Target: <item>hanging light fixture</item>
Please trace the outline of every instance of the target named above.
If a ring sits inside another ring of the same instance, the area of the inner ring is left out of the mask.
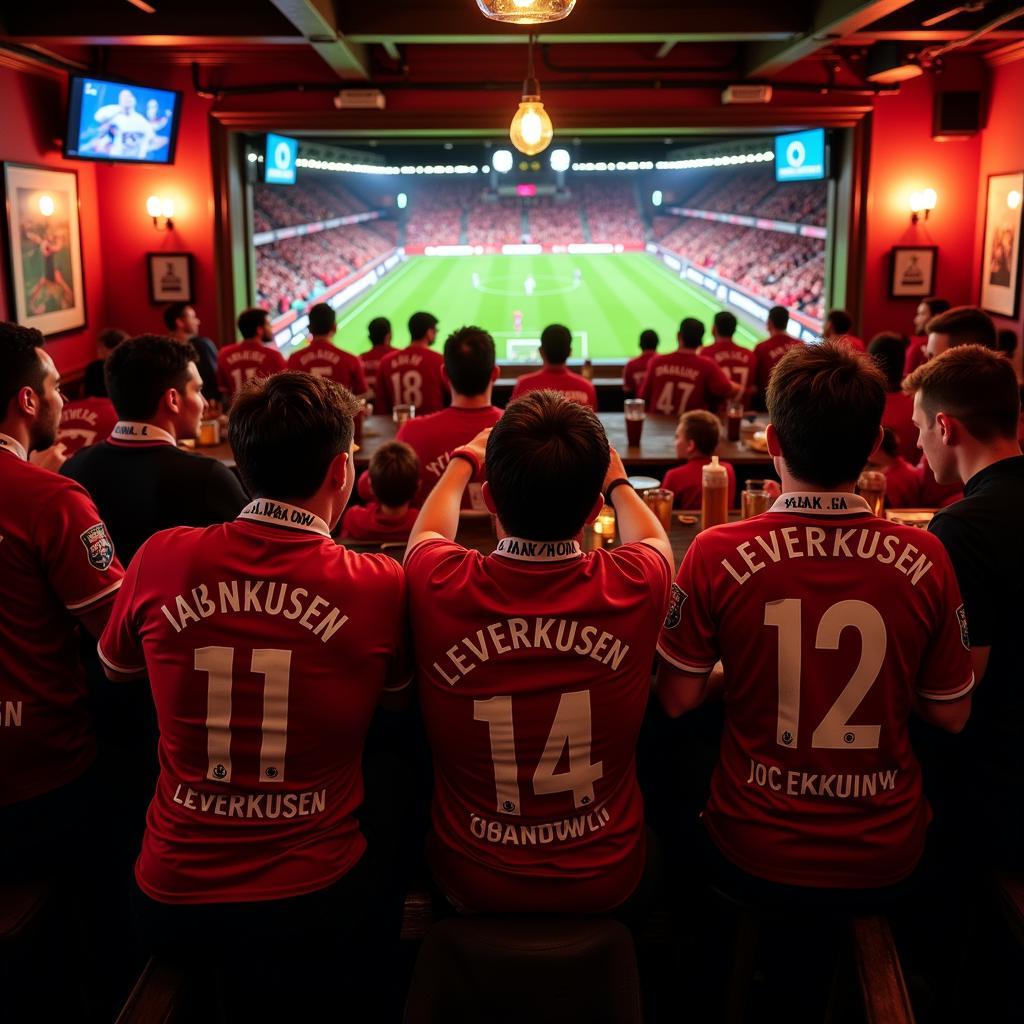
[[[553,137],[553,125],[541,101],[539,84],[534,75],[533,52],[534,37],[530,34],[528,48],[528,64],[527,77],[524,82],[522,99],[510,125],[510,140],[517,150],[528,156],[536,155],[547,148]]]
[[[478,7],[485,16],[496,21],[522,25],[527,25],[558,21],[565,18],[574,8],[576,0],[477,0]]]

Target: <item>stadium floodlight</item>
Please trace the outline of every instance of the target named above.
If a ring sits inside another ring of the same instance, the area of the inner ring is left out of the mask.
[[[661,190],[653,190],[651,198],[651,202],[654,207],[661,207],[663,200],[663,194]]]
[[[402,192],[396,196],[396,205],[398,209],[405,209],[408,202],[408,198],[406,193]]]
[[[504,149],[494,152],[492,159],[492,165],[495,171],[502,174],[507,173],[512,169],[513,163],[513,157],[510,151]]]
[[[478,9],[488,18],[496,21],[522,25],[529,25],[557,21],[566,18],[575,5],[575,0],[477,0]]]
[[[550,165],[553,171],[561,173],[569,169],[571,162],[571,158],[569,152],[563,149],[557,149],[552,152],[550,158]]]

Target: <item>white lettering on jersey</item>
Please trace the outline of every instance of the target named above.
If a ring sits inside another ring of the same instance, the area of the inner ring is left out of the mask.
[[[323,789],[300,793],[271,794],[267,793],[236,795],[207,793],[179,783],[172,798],[175,803],[193,811],[225,817],[268,819],[304,817],[322,813],[326,808],[327,790]]]
[[[898,769],[853,774],[849,773],[831,774],[810,773],[793,770],[784,770],[776,765],[767,765],[751,760],[749,773],[746,784],[785,793],[790,796],[808,796],[838,799],[862,799],[876,796],[880,791],[895,790],[899,773]]]
[[[528,846],[543,845],[577,839],[606,827],[611,818],[607,808],[599,807],[585,815],[537,824],[512,824],[484,818],[474,814],[470,817],[470,832],[475,838],[494,844],[513,846]]]

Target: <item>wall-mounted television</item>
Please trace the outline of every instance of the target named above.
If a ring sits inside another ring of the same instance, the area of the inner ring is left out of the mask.
[[[824,179],[826,175],[826,143],[824,129],[814,129],[795,133],[777,136],[775,140],[775,177],[778,182],[786,182]]]
[[[180,116],[181,96],[179,92],[84,76],[72,76],[69,85],[69,113],[63,154],[66,158],[121,162],[169,164],[173,162]]]

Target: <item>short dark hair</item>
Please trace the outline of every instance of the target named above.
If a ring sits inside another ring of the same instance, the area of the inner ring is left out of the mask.
[[[771,375],[767,392],[767,406],[771,423],[777,433],[783,456],[791,472],[802,481],[829,489],[857,478],[878,441],[880,425],[885,406],[885,381],[881,373],[871,361],[861,357],[844,344],[829,341],[815,346],[792,346],[780,359]]]
[[[868,347],[868,352],[887,380],[887,388],[889,392],[899,391],[903,377],[903,372],[908,341],[904,336],[895,332],[881,332],[872,338]]]
[[[0,418],[6,418],[9,405],[23,387],[31,387],[37,394],[41,393],[45,375],[38,351],[44,348],[44,338],[39,330],[8,322],[0,322]]]
[[[113,350],[124,341],[128,339],[129,335],[126,331],[116,328],[107,328],[100,332],[97,338],[98,343],[104,350],[109,351]]]
[[[998,330],[997,337],[996,350],[1008,356],[1012,356],[1016,351],[1018,343],[1016,331],[1006,328]]]
[[[238,329],[243,339],[253,338],[262,327],[269,316],[267,310],[257,307],[244,310],[239,316],[237,322]]]
[[[392,331],[390,321],[384,317],[376,317],[369,322],[368,329],[368,336],[371,344],[375,346],[383,344]]]
[[[322,336],[330,333],[336,327],[336,311],[326,303],[317,303],[308,310],[309,330],[315,336]]]
[[[646,329],[641,332],[639,341],[640,349],[644,351],[653,351],[657,350],[660,340],[657,332],[652,329]]]
[[[374,452],[369,464],[369,476],[374,495],[380,503],[389,507],[395,507],[411,502],[419,487],[421,463],[416,453],[406,442],[390,441],[383,444]]]
[[[412,340],[418,340],[424,337],[429,330],[436,327],[438,323],[438,319],[432,314],[425,312],[416,312],[410,318],[408,322],[408,331]]]
[[[946,351],[917,368],[903,383],[904,392],[912,394],[920,391],[922,407],[932,424],[940,411],[958,419],[975,439],[982,442],[1016,437],[1020,410],[1020,391],[1013,365],[1003,354],[979,345],[962,345]]]
[[[683,346],[689,349],[696,349],[702,345],[705,327],[701,321],[691,317],[687,317],[682,320],[679,330],[679,336]]]
[[[713,322],[715,331],[720,335],[724,337],[732,337],[735,333],[738,323],[736,316],[731,312],[722,310],[715,315]]]
[[[322,485],[331,462],[338,454],[348,451],[353,438],[353,424],[360,405],[350,392],[330,379],[303,373],[285,371],[268,378],[256,378],[248,382],[233,400],[228,429],[229,440],[242,480],[251,494],[284,500],[308,498]]]
[[[539,389],[511,403],[492,430],[486,450],[486,469],[490,490],[503,528],[511,534],[531,540],[561,540],[578,534],[601,491],[610,460],[608,437],[595,413],[558,392]]]
[[[790,316],[786,307],[775,305],[768,311],[767,320],[769,326],[779,331],[785,331],[788,326]]]
[[[893,459],[900,454],[900,437],[891,427],[885,426],[883,429],[883,435],[880,447],[881,451]]]
[[[933,296],[923,299],[921,304],[925,305],[929,310],[933,317],[945,312],[951,308],[951,303],[945,299]]]
[[[443,352],[445,371],[453,389],[457,394],[467,397],[475,397],[483,394],[491,383],[496,357],[495,344],[491,335],[480,327],[464,326],[455,331],[446,339]]]
[[[541,335],[540,348],[547,362],[554,365],[562,365],[566,363],[571,352],[572,336],[568,327],[560,324],[551,324],[544,328]]]
[[[156,334],[144,334],[125,341],[114,350],[105,362],[104,371],[108,394],[121,420],[146,420],[157,412],[161,398],[168,389],[184,390],[189,376],[189,362],[198,364],[198,355],[191,343]]]
[[[682,414],[680,419],[686,439],[693,442],[698,451],[704,456],[709,456],[713,454],[719,443],[721,435],[720,421],[716,416],[707,410],[693,410]]]
[[[192,303],[179,301],[171,303],[164,309],[163,316],[163,320],[166,327],[169,331],[175,331],[177,328],[177,322],[184,314],[186,309],[192,306]]]
[[[846,335],[850,333],[853,327],[853,318],[847,311],[840,309],[833,309],[828,312],[827,317],[827,322],[830,322],[835,333],[839,335]]]
[[[950,347],[957,347],[963,345],[978,345],[990,349],[996,348],[996,330],[994,322],[988,314],[976,307],[962,306],[951,308],[929,320],[925,328],[927,334],[937,333],[949,336]]]

